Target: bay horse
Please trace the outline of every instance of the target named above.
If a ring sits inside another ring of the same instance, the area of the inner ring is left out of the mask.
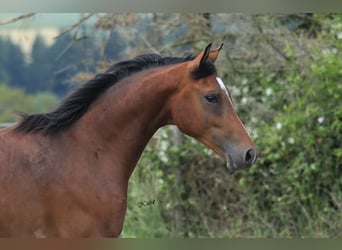
[[[211,43],[202,52],[195,56],[189,54],[182,57],[171,57],[154,54],[141,55],[133,59],[119,62],[75,90],[62,101],[56,109],[48,113],[28,115],[24,114],[18,123],[0,131],[0,237],[118,237],[121,232],[126,210],[128,181],[148,141],[159,128],[165,125],[177,125],[181,131],[202,143],[227,160],[227,167],[232,170],[249,168],[256,161],[257,155],[255,145],[235,111],[230,95],[223,82],[218,76],[214,63],[224,44],[211,51]]]

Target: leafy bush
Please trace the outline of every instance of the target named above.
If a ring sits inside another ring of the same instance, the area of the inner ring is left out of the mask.
[[[315,60],[307,63],[310,74],[299,75],[289,71],[281,91],[287,93],[286,102],[279,96],[279,103],[286,103],[283,107],[279,105],[279,109],[272,122],[263,124],[258,129],[257,145],[262,149],[257,168],[252,169],[241,181],[250,188],[254,189],[254,194],[251,200],[259,202],[255,203],[259,215],[267,213],[268,220],[275,228],[275,232],[280,232],[284,227],[289,227],[292,234],[312,236],[312,234],[323,235],[341,235],[342,225],[342,218],[340,212],[342,202],[341,198],[342,182],[342,157],[341,153],[342,131],[342,108],[340,104],[342,89],[340,82],[342,76],[341,71],[342,64],[339,53],[330,53],[326,54],[315,54]]]

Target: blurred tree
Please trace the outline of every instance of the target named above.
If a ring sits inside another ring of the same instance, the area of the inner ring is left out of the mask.
[[[72,36],[73,34],[67,33],[57,39],[55,43],[49,48],[49,52],[51,63],[53,64],[52,83],[51,82],[53,92],[60,96],[64,96],[69,89],[75,86],[70,85],[70,80],[76,73],[84,71],[87,72],[94,72],[98,61],[100,57],[100,53],[98,47],[97,49],[96,40],[88,38],[86,34],[80,35],[76,33]]]
[[[126,45],[125,40],[121,37],[119,32],[117,30],[113,29],[110,32],[108,40],[106,42],[104,50],[105,60],[110,61],[118,61],[123,60],[125,59],[125,55]]]
[[[8,73],[5,69],[5,65],[7,60],[7,54],[5,50],[7,46],[6,43],[8,42],[1,38],[0,39],[0,48],[3,48],[1,49],[0,58],[0,82],[6,83],[10,82],[10,77]]]
[[[32,47],[31,58],[31,64],[29,65],[30,77],[30,83],[27,84],[25,89],[30,93],[34,93],[36,92],[45,90],[46,91],[51,90],[51,86],[49,86],[49,80],[53,73],[53,61],[50,57],[49,51],[49,47],[45,44],[44,40],[39,34],[35,40]]]
[[[27,77],[27,69],[24,56],[20,47],[16,45],[7,39],[5,40],[0,38],[0,46],[1,50],[0,61],[0,81],[5,82],[14,87],[21,87],[25,86],[28,80]]]

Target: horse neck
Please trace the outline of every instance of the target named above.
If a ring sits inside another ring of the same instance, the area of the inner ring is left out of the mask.
[[[181,78],[177,77],[175,71],[167,67],[152,69],[145,71],[124,79],[113,86],[97,101],[91,106],[89,111],[83,116],[79,123],[79,126],[75,126],[75,131],[78,130],[78,136],[83,137],[84,145],[100,147],[103,151],[103,157],[107,157],[118,166],[124,168],[128,177],[130,176],[141,154],[149,140],[153,135],[161,126],[172,123],[169,107],[169,101],[176,90]]]

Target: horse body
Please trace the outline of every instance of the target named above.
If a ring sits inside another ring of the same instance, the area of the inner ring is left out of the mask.
[[[253,143],[233,109],[229,95],[225,96],[220,83],[217,84],[216,73],[200,77],[201,81],[194,79],[189,80],[189,70],[210,58],[208,49],[194,59],[185,62],[142,70],[122,79],[108,89],[92,102],[82,116],[70,126],[55,133],[47,133],[44,128],[31,132],[20,131],[22,123],[0,131],[0,237],[22,236],[26,237],[117,237],[121,232],[126,210],[128,181],[133,170],[146,145],[158,128],[168,124],[175,124],[185,133],[194,137],[230,161],[234,168],[238,165],[249,167],[254,163],[256,156]],[[228,105],[231,109],[226,111],[203,100],[202,94],[215,92],[223,104]],[[230,119],[230,123],[238,129],[228,128],[223,134],[221,121]],[[217,59],[215,53],[212,60]]]
[[[46,135],[41,132],[33,134],[26,134],[16,133],[13,128],[8,128],[0,132],[0,152],[7,152],[0,157],[1,175],[3,179],[0,198],[2,204],[6,204],[4,211],[0,211],[0,224],[5,225],[10,225],[17,231],[0,230],[0,236],[20,234],[20,227],[23,231],[23,235],[30,235],[37,230],[42,231],[45,236],[119,236],[126,208],[126,201],[128,180],[139,157],[149,139],[160,126],[166,122],[163,109],[166,105],[161,104],[161,96],[166,97],[167,93],[156,93],[157,84],[162,91],[166,88],[161,79],[149,83],[154,90],[155,95],[149,95],[148,88],[137,96],[135,91],[130,91],[130,95],[125,94],[127,88],[140,88],[141,82],[135,83],[141,74],[137,75],[121,82],[120,86],[116,86],[96,102],[75,126],[61,134]],[[27,219],[15,218],[15,214],[27,214]],[[145,110],[151,110],[150,114],[137,110],[137,106]],[[133,112],[117,112],[117,110],[129,110]],[[9,216],[8,211],[14,211],[13,216]],[[110,108],[117,106],[116,113]],[[154,104],[152,108],[143,106]],[[125,99],[118,102],[118,98]],[[146,98],[157,99],[151,101]],[[16,220],[20,226],[15,225]],[[16,172],[11,172],[14,167]]]
[[[109,176],[107,172],[103,174],[106,159],[96,160],[96,155],[92,156],[92,151],[83,151],[87,154],[78,153],[79,150],[88,150],[87,145],[77,144],[82,141],[72,137],[72,131],[68,132],[58,138],[51,138],[41,135],[12,135],[13,131],[9,130],[1,133],[0,141],[6,141],[0,145],[1,152],[6,147],[6,155],[1,155],[0,168],[1,173],[0,206],[0,236],[4,237],[13,236],[33,236],[35,231],[40,231],[45,237],[59,237],[96,236],[118,236],[117,228],[125,208],[125,182],[113,182],[113,176]],[[111,163],[111,167],[115,168],[116,164]],[[110,225],[112,220],[114,224]]]

